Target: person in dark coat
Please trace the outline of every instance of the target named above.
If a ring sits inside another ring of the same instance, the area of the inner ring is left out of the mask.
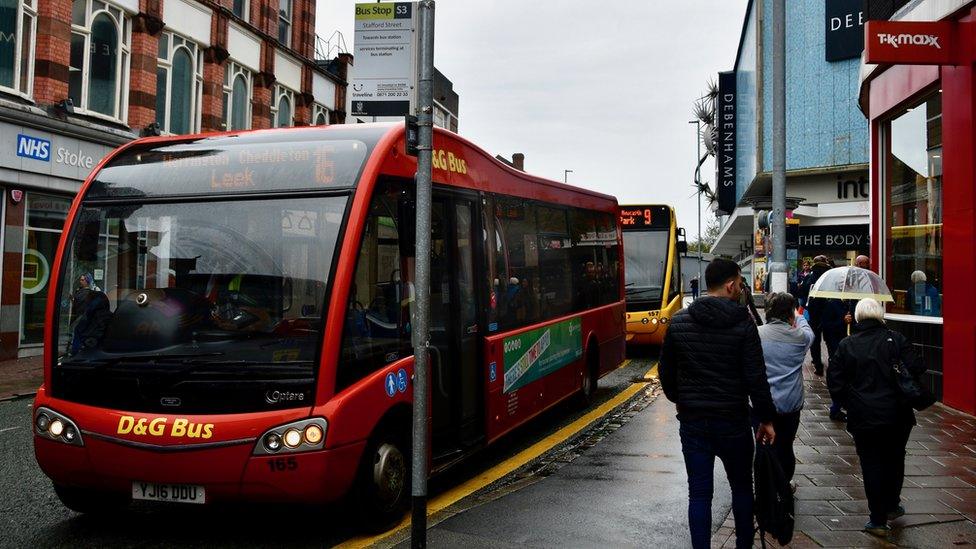
[[[666,397],[676,403],[682,449],[688,475],[689,497],[688,513],[692,547],[709,548],[712,533],[711,505],[715,456],[722,460],[732,489],[732,508],[735,518],[737,547],[753,547],[753,504],[752,481],[753,434],[750,422],[750,400],[756,418],[760,423],[755,439],[772,445],[776,436],[772,423],[776,413],[767,379],[762,347],[756,327],[745,307],[736,302],[742,291],[740,270],[736,262],[716,258],[706,267],[705,278],[708,295],[700,298],[674,316],[666,334],[659,363],[660,378]]]
[[[690,282],[690,286],[692,294],[692,299],[698,299],[699,295],[699,281],[698,277],[693,277]]]
[[[900,362],[917,378],[925,372],[925,367],[913,351],[910,342],[901,334],[887,329],[884,322],[884,307],[874,299],[868,298],[859,301],[855,310],[856,323],[852,335],[841,341],[827,372],[828,387],[833,399],[847,409],[847,429],[853,436],[861,467],[870,515],[864,530],[876,535],[885,535],[891,530],[886,522],[905,514],[900,502],[900,495],[903,483],[906,448],[910,433],[916,422],[913,410],[901,394],[896,382],[893,365]]]
[[[815,336],[813,344],[810,350],[816,376],[824,376],[824,366],[821,355],[822,337],[822,313],[825,300],[821,298],[807,298],[807,308],[809,312],[810,324]],[[819,255],[814,258],[814,263],[800,291],[801,295],[809,296],[811,290],[822,275],[831,268],[827,256]]]

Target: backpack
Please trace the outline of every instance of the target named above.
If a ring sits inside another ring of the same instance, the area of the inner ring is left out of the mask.
[[[794,528],[794,501],[791,488],[772,446],[767,444],[757,444],[754,466],[755,480],[755,504],[754,508],[762,545],[765,548],[765,533],[771,534],[781,545],[785,545],[791,541]]]

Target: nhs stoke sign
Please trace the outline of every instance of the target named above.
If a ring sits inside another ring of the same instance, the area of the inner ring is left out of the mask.
[[[31,136],[23,134],[18,134],[17,139],[17,156],[46,162],[50,162],[51,152],[51,142],[46,139]]]

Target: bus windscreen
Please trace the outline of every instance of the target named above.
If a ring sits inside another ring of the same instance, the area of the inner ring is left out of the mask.
[[[623,236],[625,255],[625,274],[627,299],[639,301],[661,301],[665,274],[668,250],[669,235],[668,231],[655,230],[657,231],[624,231]]]
[[[98,172],[85,199],[118,199],[165,196],[335,189],[354,187],[368,152],[368,147],[359,140],[317,140],[268,143],[255,142],[229,135],[173,144],[169,143],[147,149],[137,148],[123,153]]]

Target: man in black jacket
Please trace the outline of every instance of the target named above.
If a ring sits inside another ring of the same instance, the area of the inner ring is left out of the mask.
[[[659,365],[660,378],[666,397],[677,405],[680,433],[689,486],[689,522],[693,548],[709,547],[711,534],[711,506],[714,460],[717,455],[724,464],[732,490],[732,507],[735,518],[737,547],[753,547],[753,513],[752,472],[753,443],[749,403],[751,399],[755,417],[761,423],[755,439],[772,444],[775,435],[772,423],[776,411],[771,397],[758,330],[745,308],[736,302],[741,292],[740,270],[736,262],[718,258],[708,265],[705,276],[708,294],[674,316],[665,338]]]
[[[807,308],[810,316],[809,323],[815,334],[815,338],[810,350],[816,376],[824,376],[824,365],[822,360],[823,314],[825,300],[821,298],[813,298],[807,300]],[[822,275],[831,268],[825,255],[819,255],[814,258],[814,263],[809,274],[806,278],[800,291],[802,295],[809,296],[810,291]]]

